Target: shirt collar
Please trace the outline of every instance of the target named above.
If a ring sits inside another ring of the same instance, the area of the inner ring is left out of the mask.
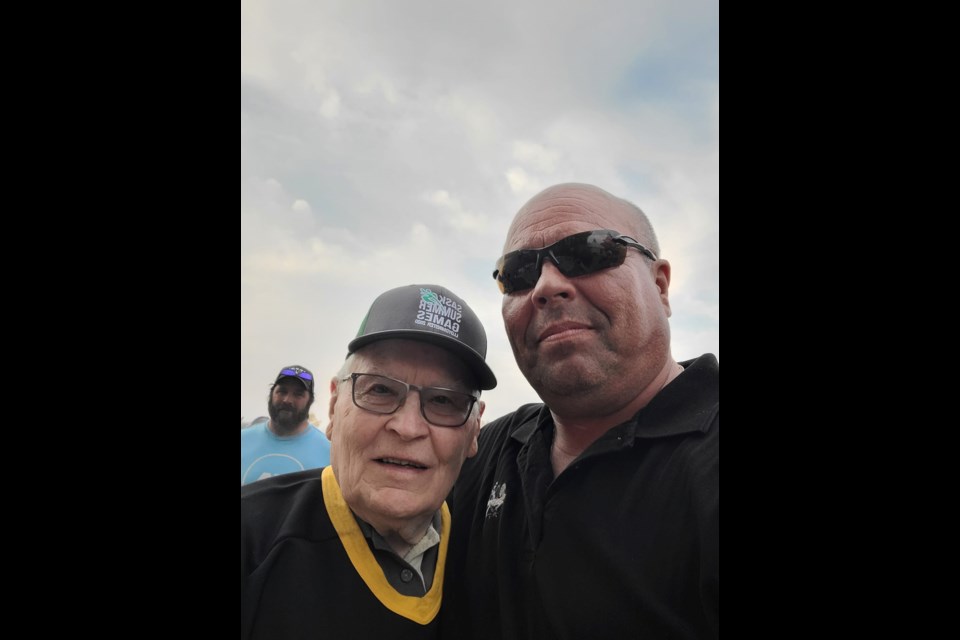
[[[442,527],[441,514],[438,510],[434,515],[426,532],[419,542],[413,546],[403,559],[409,563],[414,558],[421,555],[428,550],[439,543],[441,538],[439,532]],[[364,536],[371,540],[375,549],[387,551],[396,555],[392,548],[382,536],[371,525],[354,514],[356,520]]]
[[[694,432],[706,432],[719,410],[719,363],[713,354],[704,354],[698,358],[680,362],[685,370],[659,392],[651,401],[628,421],[612,428],[607,432],[622,436],[621,443],[630,442],[638,438],[659,438]],[[535,419],[528,420],[514,431],[511,437],[525,445],[533,433],[543,430],[554,430],[552,415],[546,405],[542,405]]]

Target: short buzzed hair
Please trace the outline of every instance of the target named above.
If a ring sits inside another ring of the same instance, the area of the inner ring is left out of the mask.
[[[633,212],[636,214],[640,222],[639,227],[642,237],[635,239],[642,243],[655,254],[658,258],[662,257],[657,237],[652,225],[647,216],[637,205],[623,198],[617,198],[622,202]]]

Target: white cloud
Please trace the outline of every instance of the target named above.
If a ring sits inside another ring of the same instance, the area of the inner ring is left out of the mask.
[[[395,105],[399,103],[400,99],[399,93],[391,80],[378,73],[369,73],[354,85],[356,93],[363,95],[377,95],[390,105]]]
[[[302,199],[298,199],[293,202],[292,207],[293,211],[301,213],[311,213],[312,209],[307,201]]]
[[[322,102],[319,109],[319,114],[323,117],[329,119],[334,119],[340,114],[340,97],[338,92],[334,90],[330,90]]]
[[[467,300],[485,323],[499,388],[485,394],[488,420],[536,398],[515,365],[500,319],[500,296],[490,276],[512,216],[529,197],[546,186],[565,181],[591,182],[636,203],[651,217],[674,271],[671,288],[674,353],[678,358],[719,351],[719,130],[718,3],[699,0],[598,0],[592,3],[431,1],[243,0],[241,4],[241,406],[247,417],[265,414],[266,389],[280,367],[297,362],[310,366],[321,380],[334,373],[372,299],[387,288],[414,283],[443,284]],[[325,415],[326,390],[322,384],[313,411]]]
[[[515,141],[513,145],[513,154],[514,158],[537,171],[550,174],[555,171],[561,155],[559,151],[545,148],[543,145],[533,142],[527,141]]]
[[[527,194],[531,196],[535,193],[541,190],[540,183],[532,179],[522,167],[512,167],[506,172],[505,176],[512,192],[516,194]]]
[[[434,205],[444,213],[441,219],[443,223],[461,231],[472,232],[483,232],[487,229],[485,217],[465,210],[458,199],[454,198],[445,190],[438,190],[425,194],[424,199]]]

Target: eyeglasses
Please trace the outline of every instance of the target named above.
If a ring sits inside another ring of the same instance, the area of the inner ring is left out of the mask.
[[[523,249],[505,254],[497,262],[493,275],[502,293],[506,294],[533,288],[540,277],[544,258],[551,260],[565,277],[577,277],[624,264],[628,247],[635,248],[652,260],[657,260],[655,254],[632,238],[612,230],[604,229],[578,233],[568,236],[549,246],[538,249]]]
[[[314,378],[310,372],[300,367],[283,368],[278,376],[288,376],[297,377],[312,382]]]
[[[352,398],[355,405],[360,408],[378,414],[392,414],[403,405],[411,389],[418,391],[420,396],[420,412],[424,419],[432,425],[443,427],[458,427],[465,424],[478,397],[469,394],[445,388],[421,387],[381,375],[364,373],[354,373],[340,381],[352,380]]]

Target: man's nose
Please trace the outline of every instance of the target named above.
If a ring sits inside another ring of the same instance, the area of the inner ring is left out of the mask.
[[[531,293],[534,303],[539,306],[544,306],[557,299],[571,299],[575,294],[575,288],[570,279],[563,275],[551,259],[545,256],[543,260],[540,276]]]
[[[421,413],[419,392],[411,389],[404,400],[403,404],[391,415],[386,426],[406,440],[414,439],[429,434],[429,425],[423,417]]]

